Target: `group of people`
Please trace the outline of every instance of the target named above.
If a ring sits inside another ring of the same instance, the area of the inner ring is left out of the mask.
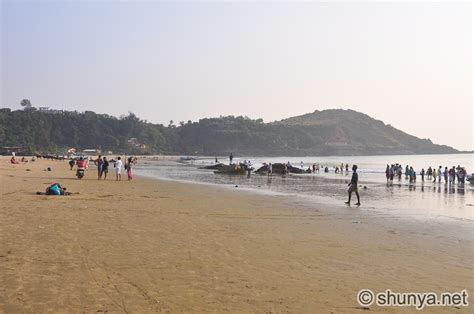
[[[434,180],[431,182],[441,182],[443,177],[445,183],[453,184],[457,181],[459,185],[464,185],[467,176],[467,172],[465,168],[459,165],[456,167],[454,166],[451,168],[439,166],[438,170],[429,166],[426,171],[423,167],[419,173],[421,177],[421,181],[424,182],[425,180],[425,175],[427,180]],[[387,183],[393,181],[395,175],[400,181],[402,176],[403,171],[403,167],[397,163],[397,164],[387,165],[385,172]],[[412,183],[416,183],[417,173],[412,166],[406,165],[404,175],[405,173],[405,179]]]
[[[319,173],[321,168],[325,173],[327,173],[331,172],[328,166],[321,165],[317,163],[314,163],[308,167],[306,171],[308,173]],[[349,164],[345,164],[341,163],[340,167],[338,166],[333,167],[335,173],[339,174],[343,174],[345,168],[345,172],[348,173],[349,171]],[[304,169],[304,163],[302,160],[300,163],[300,168]],[[292,164],[288,161],[287,165],[288,165],[289,168]]]
[[[131,157],[127,158],[124,165],[120,156],[115,160],[108,160],[106,156],[99,155],[96,160],[91,160],[97,168],[97,179],[99,180],[103,179],[106,180],[107,178],[109,167],[112,161],[115,171],[116,180],[120,182],[122,177],[121,175],[123,166],[127,173],[127,176],[129,181],[133,179],[132,174],[132,168],[136,165],[137,159],[136,157]],[[82,172],[83,173],[88,167],[88,160],[81,156],[75,160],[71,158],[69,162],[70,168],[72,171],[75,164],[77,168],[76,176],[77,175]]]

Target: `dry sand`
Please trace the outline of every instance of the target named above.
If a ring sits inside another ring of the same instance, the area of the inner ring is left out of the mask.
[[[471,221],[433,220],[419,221],[352,208],[315,209],[292,203],[289,198],[254,195],[241,191],[137,178],[132,182],[98,181],[94,170],[88,172],[82,181],[77,180],[65,161],[39,161],[12,166],[7,158],[0,158],[1,205],[0,213],[0,312],[128,312],[132,313],[171,312],[309,312],[317,313],[365,312],[356,301],[356,293],[364,287],[378,292],[389,288],[395,291],[408,292],[474,291],[473,258],[473,230]],[[60,182],[77,195],[64,197],[35,195],[35,191],[43,191],[50,182]],[[470,308],[430,308],[428,312],[469,312]],[[382,308],[372,305],[371,312],[398,312],[401,308]],[[412,308],[404,308],[405,312],[417,312]],[[42,170],[51,166],[52,172]]]

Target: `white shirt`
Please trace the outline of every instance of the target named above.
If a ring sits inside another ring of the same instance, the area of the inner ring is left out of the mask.
[[[121,169],[122,165],[122,160],[117,160],[115,164],[115,168],[120,169]]]

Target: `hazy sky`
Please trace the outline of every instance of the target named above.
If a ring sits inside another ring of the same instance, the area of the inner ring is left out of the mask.
[[[473,9],[471,3],[283,3],[196,3],[80,1],[68,2],[25,2],[1,1],[1,107],[19,108],[20,99],[29,98],[34,105],[73,110],[91,110],[118,116],[131,111],[146,120],[166,124],[172,119],[176,122],[222,115],[245,115],[270,121],[328,108],[349,108],[366,113],[409,133],[460,149],[474,149],[473,134],[472,54],[473,32],[472,21]]]

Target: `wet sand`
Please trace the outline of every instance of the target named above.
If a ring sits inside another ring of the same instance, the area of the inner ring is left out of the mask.
[[[97,181],[95,169],[88,171],[82,181],[77,180],[65,161],[40,161],[12,166],[7,158],[0,158],[0,312],[123,312],[138,313],[161,312],[283,312],[360,313],[365,312],[356,301],[356,293],[364,287],[378,292],[388,289],[400,292],[415,292],[474,291],[474,250],[472,221],[433,219],[422,222],[395,216],[350,208],[310,208],[285,196],[254,195],[239,190],[137,178],[133,182]],[[77,194],[65,197],[35,195],[35,191],[43,191],[51,182],[59,182]],[[428,312],[468,313],[470,308],[429,308]],[[397,312],[401,308],[381,308],[371,305],[371,312]],[[405,312],[419,312],[412,308],[404,308]],[[42,170],[51,166],[52,172]]]

